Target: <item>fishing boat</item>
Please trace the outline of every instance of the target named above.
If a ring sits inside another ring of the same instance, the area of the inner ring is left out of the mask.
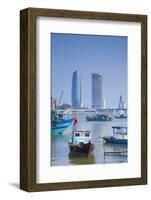
[[[80,154],[89,155],[94,149],[94,145],[91,141],[91,132],[89,131],[74,131],[72,134],[72,139],[73,140],[69,141],[69,148],[71,153]]]
[[[127,117],[126,111],[122,110],[118,110],[114,116],[116,119],[126,119]]]
[[[112,121],[112,117],[108,116],[110,115],[104,114],[97,114],[99,115],[90,116],[86,116],[86,120],[89,121]]]
[[[123,114],[118,114],[120,115],[115,115],[115,118],[118,119],[126,119],[127,117],[127,115]]]
[[[127,133],[127,127],[122,127],[118,126],[116,127],[112,127],[113,129],[113,136],[107,136],[109,137],[104,136],[103,138],[104,142],[108,143],[119,144],[127,144],[128,140]]]
[[[91,132],[87,130],[75,130],[77,129],[76,125],[78,122],[76,118],[74,118],[73,122],[73,126],[72,137],[70,141],[69,140],[69,145],[70,153],[77,155],[77,154],[84,155],[89,155],[94,149],[94,145],[91,140],[92,139],[91,136]]]
[[[56,111],[52,111],[51,114],[51,132],[53,133],[57,133],[61,134],[62,133],[72,124],[73,118],[65,119],[62,114],[57,114],[57,113]]]

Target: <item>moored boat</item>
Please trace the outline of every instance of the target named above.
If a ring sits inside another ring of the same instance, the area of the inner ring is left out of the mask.
[[[89,121],[112,121],[112,117],[108,116],[110,115],[104,114],[97,114],[99,115],[87,116],[86,115],[86,120]]]
[[[121,115],[115,115],[115,118],[118,119],[126,119],[127,117],[127,115],[123,114],[119,114]]]
[[[127,117],[127,112],[124,110],[119,110],[115,113],[114,117],[117,119],[126,119]]]
[[[51,119],[51,132],[54,133],[58,133],[60,134],[64,132],[71,124],[73,120],[73,118],[65,119],[62,114],[57,114],[56,111],[52,111],[51,114],[52,114]]]
[[[128,142],[127,131],[127,127],[122,127],[118,126],[116,127],[112,127],[113,129],[113,136],[107,136],[109,137],[104,136],[103,138],[104,142],[108,143],[119,144],[127,144]]]
[[[72,139],[73,140],[69,141],[69,148],[71,153],[78,154],[89,155],[94,149],[94,145],[91,140],[92,139],[91,136],[91,132],[89,131],[73,131],[72,135]]]

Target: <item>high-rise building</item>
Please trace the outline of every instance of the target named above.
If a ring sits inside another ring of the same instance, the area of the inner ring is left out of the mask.
[[[74,71],[73,73],[72,80],[72,96],[71,94],[72,98],[72,107],[75,108],[80,108],[81,106],[81,80],[80,75],[78,71]]]
[[[106,109],[106,102],[105,98],[102,98],[102,109]]]
[[[93,73],[92,76],[92,108],[99,109],[103,108],[102,107],[102,88],[103,78],[100,74],[96,73]]]

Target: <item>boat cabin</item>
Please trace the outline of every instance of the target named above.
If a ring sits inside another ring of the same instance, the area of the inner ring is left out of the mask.
[[[73,132],[73,134],[72,143],[76,144],[83,143],[85,144],[91,141],[91,132],[89,131],[77,131]]]
[[[127,127],[122,127],[118,126],[120,127],[112,127],[113,129],[113,137],[118,138],[119,138],[127,139]]]

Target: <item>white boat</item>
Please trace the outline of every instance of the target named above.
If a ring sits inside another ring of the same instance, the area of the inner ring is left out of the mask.
[[[81,154],[88,155],[94,150],[94,145],[91,140],[92,140],[91,136],[91,132],[89,131],[73,131],[72,136],[71,142],[70,140],[69,143],[69,148],[71,153]]]

